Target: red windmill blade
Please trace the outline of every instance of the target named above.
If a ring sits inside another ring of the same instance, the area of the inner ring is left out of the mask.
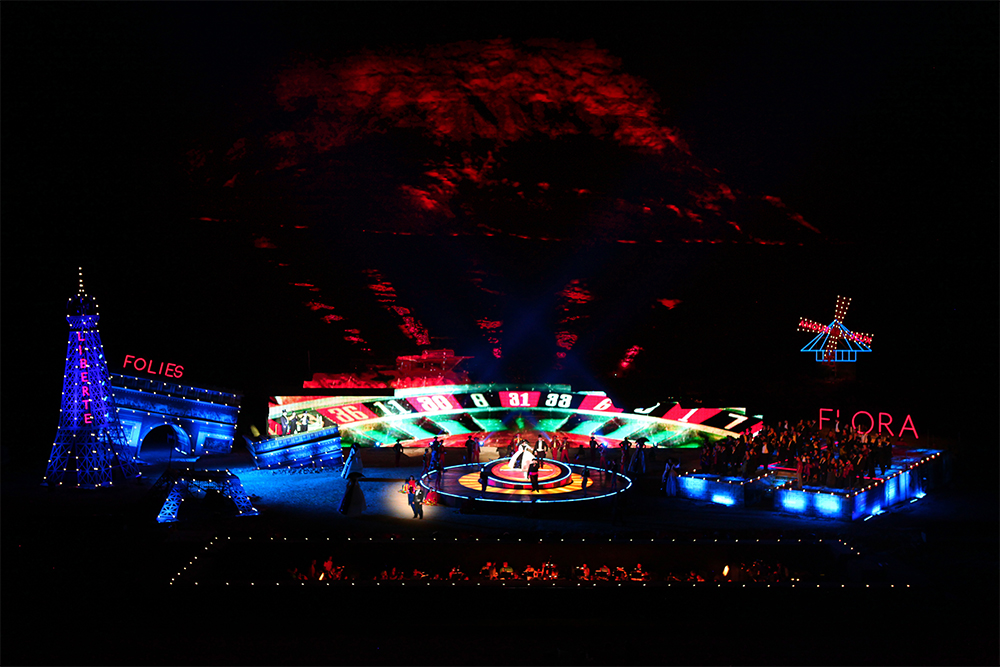
[[[845,335],[846,339],[866,345],[870,346],[873,339],[873,335],[869,334],[862,333],[856,332],[851,332]]]
[[[829,330],[829,326],[805,318],[801,318],[798,327],[798,331],[806,331],[814,333],[825,333]]]

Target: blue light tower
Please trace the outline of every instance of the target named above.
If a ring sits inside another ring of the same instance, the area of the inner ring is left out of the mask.
[[[115,406],[103,347],[97,326],[99,320],[96,301],[84,291],[81,268],[78,292],[67,302],[67,319],[70,329],[65,365],[59,425],[48,463],[43,485],[74,485],[81,488],[97,488],[112,485],[113,469],[118,466],[126,477],[137,477],[139,473],[135,457],[130,451]]]

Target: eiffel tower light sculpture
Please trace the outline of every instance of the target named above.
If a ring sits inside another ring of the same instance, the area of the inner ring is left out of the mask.
[[[126,478],[139,476],[136,458],[130,453],[114,400],[107,365],[97,324],[99,320],[96,301],[84,291],[81,267],[78,291],[67,302],[67,319],[70,329],[65,365],[59,424],[45,474],[43,485],[74,485],[80,488],[99,488],[113,485],[113,468],[119,467]]]

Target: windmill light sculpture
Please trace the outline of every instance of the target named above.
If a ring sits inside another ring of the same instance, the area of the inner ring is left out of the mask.
[[[817,334],[801,351],[815,353],[815,361],[825,363],[848,362],[856,362],[858,353],[871,351],[870,346],[873,338],[872,334],[857,333],[850,331],[842,323],[852,299],[838,295],[835,310],[835,318],[830,324],[824,325],[804,318],[800,319],[798,330]]]

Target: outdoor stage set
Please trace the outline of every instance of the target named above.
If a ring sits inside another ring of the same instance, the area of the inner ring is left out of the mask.
[[[950,474],[947,458],[938,450],[896,447],[893,451],[892,461],[884,476],[864,479],[855,489],[834,488],[815,485],[805,485],[800,489],[795,488],[795,471],[776,463],[758,471],[754,478],[731,477],[704,473],[685,474],[678,478],[680,496],[731,506],[745,507],[755,505],[766,497],[772,497],[774,510],[787,513],[846,520],[867,519],[894,505],[915,501],[946,481]]]
[[[65,360],[60,418],[42,484],[54,488],[64,485],[90,489],[113,486],[115,480],[141,477],[143,447],[151,432],[162,427],[167,431],[168,460],[230,453],[235,434],[241,395],[149,378],[110,374],[98,326],[100,320],[97,303],[84,289],[81,268],[78,292],[68,300],[66,317],[70,328]],[[153,488],[166,491],[166,499],[156,521],[163,523],[176,520],[182,501],[203,492],[230,499],[241,516],[257,515],[237,476],[227,471],[178,471],[169,467]],[[158,365],[126,354],[125,365],[132,363],[136,370],[177,379],[183,375],[183,368],[171,363]]]
[[[609,497],[632,486],[632,480],[624,474],[606,472],[598,467],[573,464],[547,459],[539,470],[538,481],[539,491],[534,491],[525,471],[510,468],[511,458],[505,457],[483,464],[469,464],[445,467],[440,476],[435,472],[428,472],[422,476],[420,483],[426,490],[436,492],[441,504],[458,505],[467,500],[496,503],[518,503],[527,502],[550,503],[594,500]],[[480,476],[482,470],[486,471],[486,487],[484,491]],[[584,486],[584,473],[588,479]]]
[[[605,498],[631,487],[630,459],[622,463],[621,473],[612,474],[590,464],[586,450],[591,437],[615,453],[626,438],[634,442],[642,438],[648,447],[667,449],[697,448],[727,437],[753,436],[764,427],[761,415],[747,415],[745,409],[692,407],[670,400],[626,409],[601,392],[575,392],[566,385],[457,385],[427,388],[358,390],[329,390],[330,395],[284,396],[271,397],[268,428],[273,437],[250,444],[259,468],[323,465],[340,460],[343,446],[392,447],[397,441],[409,448],[426,448],[436,439],[450,449],[461,448],[469,438],[502,451],[517,434],[532,444],[538,438],[568,440],[571,450],[585,452],[581,458],[562,461],[548,455],[539,473],[539,490],[533,492],[525,470],[510,470],[508,456],[482,464],[473,462],[424,473],[420,481],[424,489],[436,491],[440,503],[457,506],[470,499],[492,503],[550,503],[587,501]],[[896,448],[890,468],[883,477],[868,479],[858,489],[793,488],[794,471],[773,464],[751,479],[696,473],[679,476],[680,496],[730,506],[754,506],[767,497],[778,512],[851,520],[874,515],[893,505],[914,500],[947,479],[948,471],[941,451]],[[485,464],[487,483],[484,491],[479,473]]]
[[[84,289],[81,268],[78,290],[67,302],[68,341],[65,361],[60,419],[50,454],[43,484],[94,488],[111,486],[116,472],[127,478],[139,477],[144,445],[151,431],[163,427],[168,432],[169,456],[188,457],[230,453],[235,434],[241,399],[238,394],[162,381],[159,377],[180,378],[184,368],[173,364],[160,364],[126,355],[124,367],[131,363],[137,371],[146,371],[147,377],[137,377],[110,373],[98,327],[100,319],[97,302]]]
[[[764,428],[761,415],[748,415],[744,408],[685,406],[671,399],[641,406],[619,406],[601,391],[574,391],[567,385],[460,384],[403,388],[305,389],[301,395],[273,396],[269,402],[267,438],[247,442],[258,469],[341,465],[343,447],[430,447],[459,448],[473,442],[462,466],[434,467],[419,482],[445,503],[458,505],[472,499],[495,503],[551,503],[593,501],[631,488],[631,473],[645,473],[645,457],[620,448],[625,439],[657,449],[699,448],[724,438],[753,437]],[[194,457],[230,453],[242,396],[143,377],[110,374],[100,335],[96,301],[84,291],[81,275],[78,291],[67,303],[67,321],[70,327],[63,380],[63,405],[43,484],[96,488],[112,485],[114,474],[139,477],[143,444],[155,428],[168,427],[171,454]],[[777,511],[851,520],[879,513],[891,505],[918,498],[948,477],[947,459],[938,451],[896,448],[889,470],[881,477],[864,478],[861,487],[847,490],[816,487],[793,488],[791,471],[773,464],[751,480],[698,473],[679,476],[679,491],[684,497],[746,507],[769,495]],[[200,470],[161,479],[157,486],[171,486],[160,521],[175,521],[179,504],[192,488],[220,493],[235,502],[242,515],[256,514],[237,477],[230,472]],[[850,300],[838,298],[837,319],[825,328],[803,320],[807,330],[821,333],[819,360],[833,363],[837,341],[852,337],[867,348],[872,336],[850,333],[840,324]],[[462,359],[445,350],[401,358],[407,382],[423,384],[419,372],[440,377]],[[517,443],[535,443],[551,453],[541,456],[536,485],[529,481],[527,463],[539,452],[525,449],[480,465],[479,447],[513,448]],[[150,374],[178,378],[183,367],[126,356],[125,364]],[[617,473],[595,466],[591,441],[610,452],[602,458],[621,459]]]
[[[449,448],[461,447],[471,436],[482,446],[504,448],[518,434],[532,443],[539,437],[550,443],[554,436],[567,441],[572,448],[587,448],[591,436],[610,448],[617,448],[624,439],[643,440],[649,448],[699,448],[704,440],[755,433],[762,428],[761,416],[748,416],[742,408],[683,407],[674,400],[625,410],[602,392],[575,392],[567,385],[506,386],[489,384],[370,390],[329,390],[327,396],[316,395],[272,397],[267,428],[272,437],[249,445],[259,468],[320,465],[337,460],[348,443],[362,447],[393,447],[397,441],[406,447],[425,448],[436,439]],[[631,481],[626,474],[607,474],[585,462],[558,461],[550,455],[539,473],[539,491],[533,492],[525,471],[509,470],[503,460],[487,463],[488,484],[484,492],[479,477],[481,465],[476,462],[444,468],[439,479],[436,472],[424,476],[420,482],[427,490],[434,489],[445,503],[458,503],[470,498],[499,503],[543,502],[549,503],[598,499],[629,488]]]

